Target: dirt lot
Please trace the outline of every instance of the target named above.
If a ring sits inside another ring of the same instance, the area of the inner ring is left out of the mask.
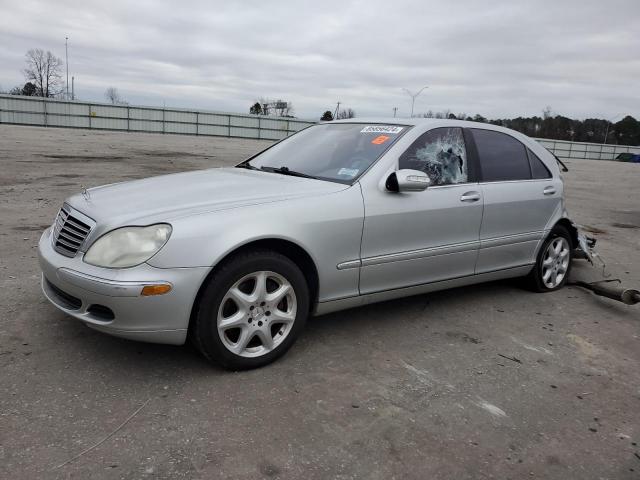
[[[486,478],[611,479],[640,478],[640,313],[640,309],[601,299],[575,287],[544,295],[525,292],[509,281],[398,300],[314,319],[291,351],[277,364],[252,372],[230,373],[210,365],[187,347],[157,346],[116,339],[94,332],[48,305],[40,291],[35,245],[65,197],[81,188],[170,172],[233,164],[267,144],[259,141],[0,126],[0,478],[103,478],[482,479]],[[594,234],[611,273],[630,286],[640,286],[640,165],[574,160],[566,177],[569,207],[575,219]],[[598,271],[581,266],[574,274],[598,279]]]

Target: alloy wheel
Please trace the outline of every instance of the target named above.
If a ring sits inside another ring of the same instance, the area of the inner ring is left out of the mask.
[[[542,264],[542,282],[547,288],[552,289],[558,286],[564,279],[568,270],[570,258],[570,247],[567,239],[563,237],[556,237],[548,245],[543,257]]]
[[[282,343],[291,331],[297,312],[297,304],[295,292],[290,282],[280,274],[270,271],[257,271],[244,276],[227,291],[220,304],[217,316],[217,330],[224,346],[234,354],[244,357],[260,357],[272,351]]]

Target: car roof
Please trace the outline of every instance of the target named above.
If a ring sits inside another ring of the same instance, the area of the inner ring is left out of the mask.
[[[358,117],[356,118],[336,120],[321,123],[347,123],[370,124],[387,124],[405,126],[423,126],[427,127],[432,125],[445,126],[452,126],[472,128],[482,128],[512,132],[513,130],[503,127],[487,123],[452,119],[422,118],[376,117]]]
[[[382,117],[359,117],[347,119],[335,120],[328,122],[321,122],[324,123],[354,123],[377,124],[381,124],[404,125],[408,126],[423,125],[430,123],[435,123],[443,120],[430,118],[416,118]]]
[[[328,123],[349,123],[381,125],[393,125],[418,127],[422,129],[427,129],[431,127],[454,127],[484,129],[497,131],[506,133],[517,138],[530,140],[530,138],[523,134],[512,129],[488,123],[451,119],[421,118],[375,117],[361,117],[356,118],[337,120],[324,122],[320,122],[321,124]]]

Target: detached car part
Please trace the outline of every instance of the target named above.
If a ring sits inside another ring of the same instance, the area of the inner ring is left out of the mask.
[[[592,292],[599,296],[603,296],[630,305],[640,303],[640,291],[623,287],[620,279],[605,279],[593,282],[577,281],[569,283],[569,285],[579,286]],[[603,264],[603,276],[605,276],[604,271],[606,265],[600,256],[595,250],[596,238],[589,237],[582,233],[577,225],[572,224],[576,230],[578,245],[574,252],[574,258],[579,259],[585,259],[595,266],[594,259],[597,258]]]
[[[617,279],[613,280],[606,280],[588,283],[590,282],[577,281],[571,284],[590,290],[597,295],[602,296],[619,301],[628,305],[632,305],[640,303],[640,291],[633,289],[626,289],[620,284],[620,280]]]

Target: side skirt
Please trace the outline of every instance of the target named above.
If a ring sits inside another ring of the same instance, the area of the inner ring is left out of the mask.
[[[350,297],[324,302],[317,303],[313,311],[313,316],[318,316],[338,311],[384,301],[411,296],[442,290],[503,279],[526,276],[533,269],[533,264],[489,272],[436,282],[417,285],[409,287],[383,291],[364,295]]]

